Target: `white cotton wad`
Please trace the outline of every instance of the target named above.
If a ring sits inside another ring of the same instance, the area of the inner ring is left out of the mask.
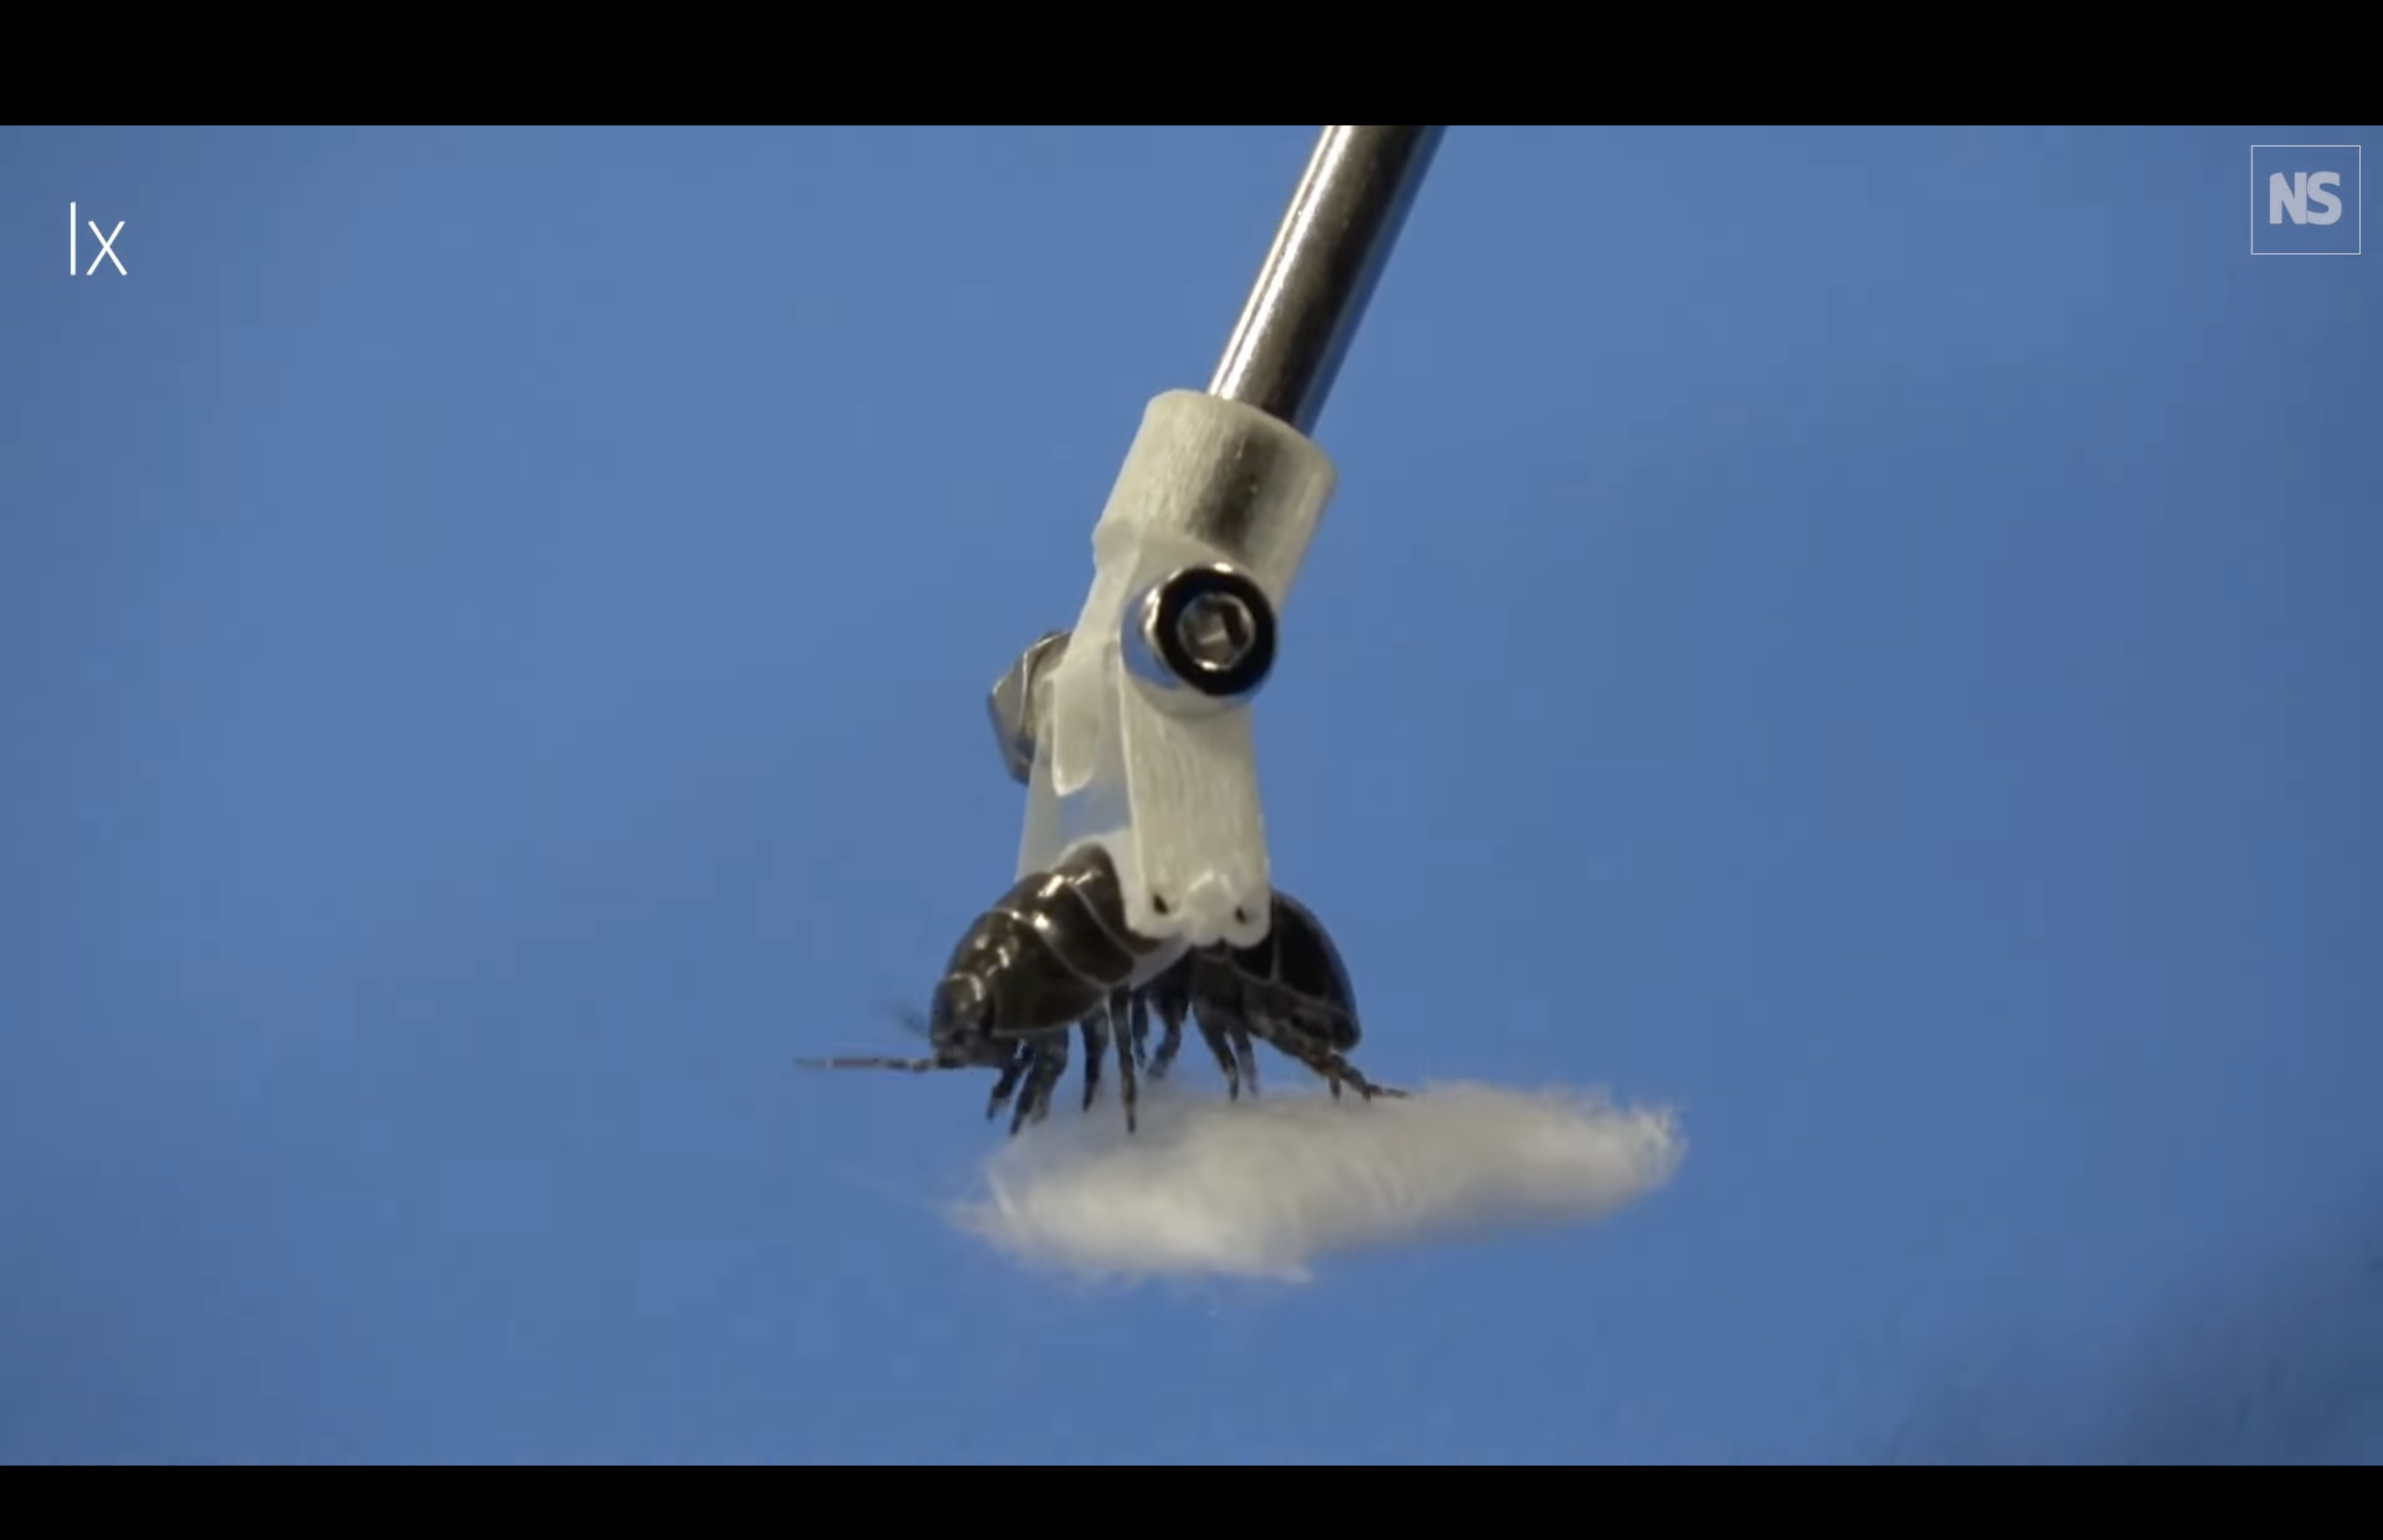
[[[1685,1150],[1668,1111],[1617,1109],[1598,1097],[1565,1091],[1525,1092],[1462,1082],[1426,1089],[1403,1101],[1271,1093],[1255,1102],[1146,1086],[1137,1132],[1128,1135],[1112,1086],[1086,1116],[1064,1112],[1005,1145],[985,1163],[982,1193],[957,1210],[958,1222],[1020,1260],[1093,1279],[1218,1276],[1307,1283],[1313,1263],[1330,1254],[1599,1218],[1667,1182]]]

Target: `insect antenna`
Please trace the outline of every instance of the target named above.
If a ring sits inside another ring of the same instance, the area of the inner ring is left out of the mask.
[[[795,1062],[797,1067],[808,1069],[843,1069],[871,1068],[922,1073],[947,1067],[932,1058],[911,1058],[870,1055],[814,1058],[797,1058]]]
[[[796,1060],[797,1067],[808,1069],[845,1069],[868,1068],[922,1073],[954,1066],[935,1057],[913,1057],[881,1055],[849,1055],[831,1057],[808,1057]],[[924,1039],[932,1037],[927,1016],[914,1006],[903,1004],[889,1007],[889,1013],[908,1034]]]

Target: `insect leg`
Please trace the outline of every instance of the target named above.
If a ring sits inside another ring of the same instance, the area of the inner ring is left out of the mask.
[[[1154,1080],[1165,1078],[1181,1049],[1185,1021],[1192,1010],[1192,994],[1198,969],[1197,954],[1188,955],[1154,979],[1141,992],[1149,1014],[1156,1016],[1164,1035],[1150,1066],[1150,1078]]]
[[[1252,1041],[1252,1028],[1237,994],[1212,994],[1200,1003],[1197,1014],[1212,1052],[1225,1069],[1230,1095],[1236,1100],[1244,1089],[1253,1101],[1260,1093],[1257,1062]]]
[[[1150,1073],[1152,1079],[1164,1079],[1169,1072],[1181,1048],[1183,1040],[1183,1017],[1179,1014],[1161,1011],[1162,1034],[1160,1042],[1151,1062]]]
[[[1087,1057],[1081,1108],[1088,1113],[1095,1103],[1112,1035],[1107,1006],[1105,1004],[1080,1023],[1080,1030]]]
[[[1121,1096],[1129,1135],[1137,1131],[1138,1085],[1137,1068],[1134,1053],[1122,1050],[1118,1053]],[[1129,1004],[1127,1011],[1130,1017],[1132,1007]],[[1132,1029],[1130,1024],[1127,1029],[1130,1034]]]
[[[1362,1098],[1369,1103],[1377,1098],[1389,1099],[1407,1099],[1411,1094],[1403,1090],[1373,1082],[1352,1064],[1336,1053],[1327,1053],[1326,1057],[1328,1067],[1320,1072],[1326,1074],[1337,1098],[1340,1081],[1344,1080],[1356,1089]]]
[[[1250,1096],[1254,1101],[1260,1096],[1258,1064],[1247,1026],[1236,1019],[1229,1029],[1229,1037]]]
[[[1053,1094],[1066,1072],[1070,1055],[1068,1034],[1064,1030],[1047,1032],[1031,1041],[1032,1063],[1012,1120],[1009,1133],[1014,1137],[1029,1123],[1040,1123],[1049,1115]]]
[[[1015,1045],[1007,1061],[1003,1066],[989,1099],[985,1115],[987,1122],[994,1120],[1009,1102],[1025,1074],[1033,1062],[1033,1051],[1030,1044],[1021,1042]]]
[[[1130,1054],[1137,1068],[1146,1067],[1149,1063],[1148,1037],[1151,1016],[1147,990],[1142,991],[1120,991],[1113,1000],[1113,1011],[1120,1005],[1128,1025],[1127,1031]]]
[[[1226,1079],[1229,1100],[1239,1100],[1241,1089],[1241,1066],[1224,1029],[1207,1010],[1195,1014],[1196,1026]]]
[[[1409,1092],[1373,1082],[1342,1054],[1309,1033],[1295,1029],[1268,1033],[1269,1042],[1327,1081],[1335,1101],[1340,1099],[1343,1081],[1353,1088],[1368,1103],[1377,1098],[1405,1099]]]

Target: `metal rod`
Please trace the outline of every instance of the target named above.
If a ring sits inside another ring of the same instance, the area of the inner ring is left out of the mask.
[[[1208,393],[1258,407],[1304,433],[1311,433],[1329,397],[1337,374],[1444,131],[1444,126],[1327,126],[1324,129],[1211,383]]]

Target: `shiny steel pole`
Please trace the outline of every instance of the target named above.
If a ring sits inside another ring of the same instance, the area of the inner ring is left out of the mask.
[[[1443,126],[1328,126],[1325,127],[1206,393],[1252,405],[1309,436],[1324,409],[1344,357],[1445,130]],[[1036,749],[1035,685],[1060,660],[1071,634],[1063,630],[1045,633],[996,683],[987,704],[1006,770],[1021,784],[1030,783]],[[1205,597],[1207,610],[1185,614],[1182,646],[1194,653],[1211,640],[1228,655],[1210,671],[1230,676],[1260,630],[1253,619]],[[1273,621],[1265,623],[1265,653],[1271,663]]]
[[[1337,374],[1444,132],[1444,126],[1327,126],[1322,133],[1207,391],[1257,407],[1310,435],[1326,405]]]

